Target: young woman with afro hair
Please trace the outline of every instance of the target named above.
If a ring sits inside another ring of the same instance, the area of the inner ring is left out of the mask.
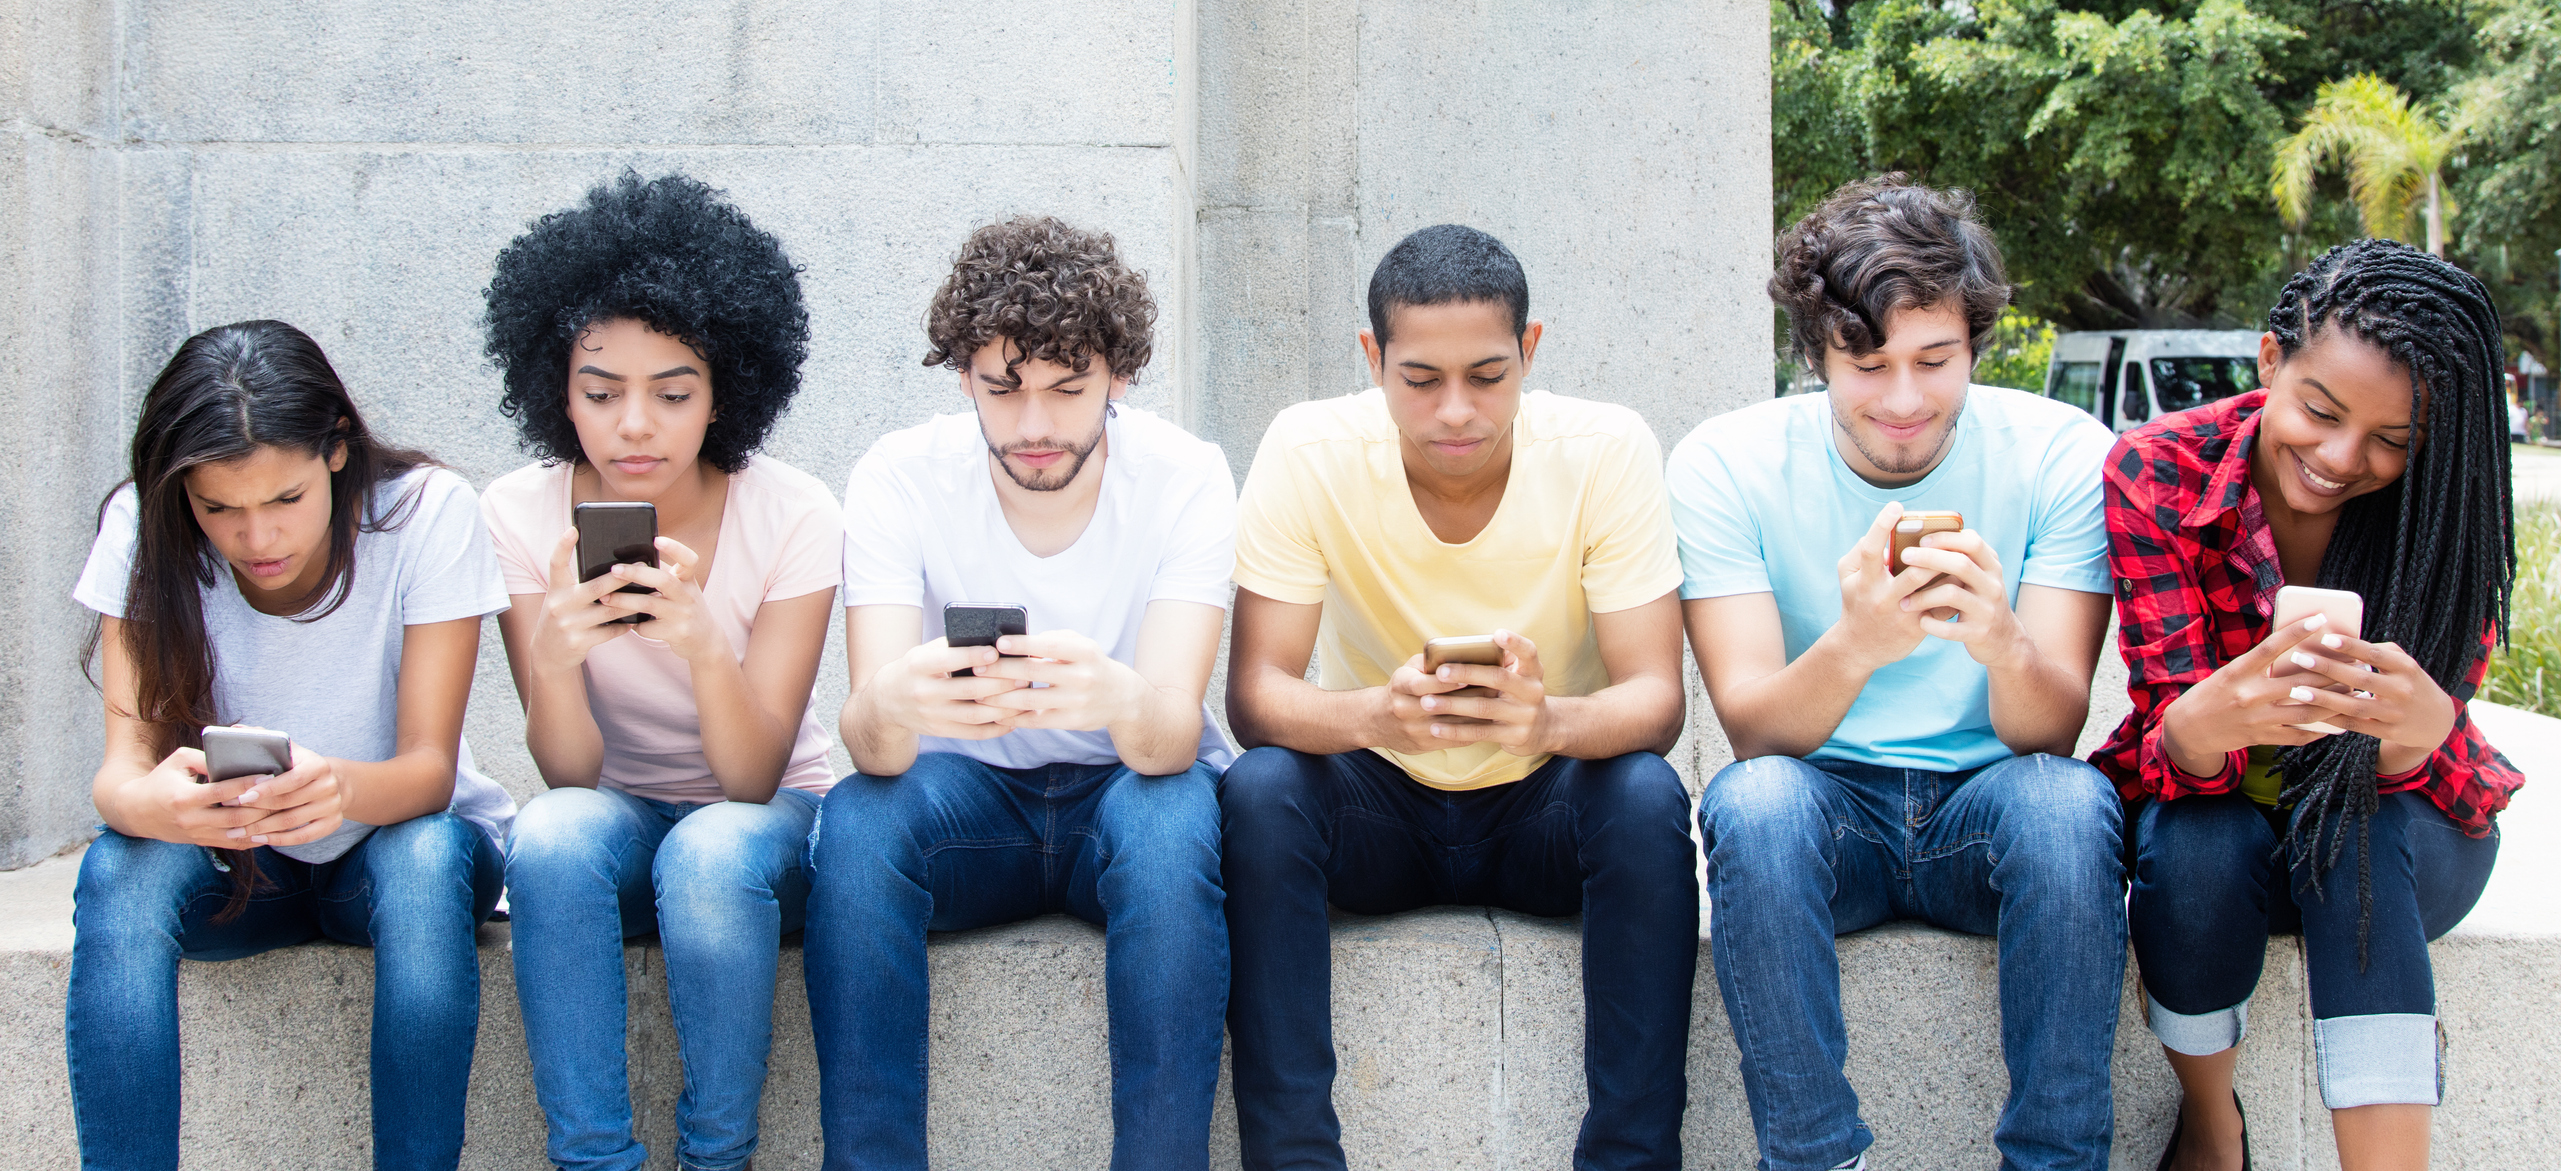
[[[809,886],[800,855],[832,776],[809,699],[840,573],[841,523],[833,497],[820,482],[757,451],[797,390],[809,332],[796,270],[778,242],[705,184],[679,174],[646,181],[628,172],[573,207],[541,218],[501,253],[487,294],[487,353],[505,373],[502,405],[539,461],[492,483],[482,502],[512,603],[499,620],[533,758],[549,790],[527,802],[507,846],[515,973],[551,1161],[564,1169],[616,1171],[642,1166],[626,1074],[623,939],[655,930],[661,937],[685,1080],[677,1117],[679,1168],[722,1171],[745,1166],[756,1148],[780,936],[800,928]],[[576,571],[577,504],[644,501],[656,509],[655,564],[622,564],[587,582]]]

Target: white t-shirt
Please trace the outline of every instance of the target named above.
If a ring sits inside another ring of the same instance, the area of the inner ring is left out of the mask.
[[[701,584],[711,617],[742,661],[761,604],[835,590],[840,570],[841,532],[837,502],[817,478],[759,454],[730,479],[709,579]],[[664,642],[647,636],[648,624],[636,624],[590,651],[583,667],[590,707],[602,737],[601,785],[659,801],[708,804],[726,800],[704,754],[690,666]],[[510,595],[545,594],[552,550],[573,522],[572,463],[523,467],[490,484],[481,505]],[[827,758],[827,736],[806,705],[781,785],[823,794],[835,779]]]
[[[1222,450],[1153,414],[1122,405],[1106,425],[1104,477],[1094,516],[1072,546],[1046,559],[1032,556],[1008,525],[994,487],[987,446],[974,414],[946,415],[881,438],[854,468],[845,497],[844,605],[902,605],[922,608],[924,641],[943,637],[942,606],[955,601],[1021,604],[1031,632],[1070,630],[1093,640],[1115,660],[1133,665],[1146,604],[1161,598],[1227,607],[1235,537],[1235,487]],[[1110,764],[1120,761],[1107,732],[1022,729],[983,742],[920,737],[919,751],[964,754],[1000,768],[1031,768],[1053,763]],[[1222,769],[1235,757],[1204,703],[1198,758]]]
[[[202,616],[215,667],[212,699],[217,721],[274,728],[313,753],[344,760],[383,761],[397,754],[398,681],[405,627],[482,616],[506,609],[507,600],[473,492],[461,477],[443,468],[423,468],[376,487],[367,517],[380,517],[413,488],[417,493],[398,528],[358,533],[351,581],[343,603],[324,617],[309,622],[260,613],[249,605],[226,566],[201,593]],[[139,509],[130,484],[113,495],[73,595],[80,604],[109,617],[123,618]],[[476,770],[467,742],[458,744],[458,769],[450,808],[502,844],[517,807],[502,787]],[[305,863],[334,860],[358,843],[372,828],[350,819],[327,838],[277,851]]]

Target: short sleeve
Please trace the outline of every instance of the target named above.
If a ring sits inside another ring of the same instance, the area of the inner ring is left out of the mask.
[[[2039,499],[2019,582],[2101,595],[2115,592],[2107,563],[2107,532],[2103,501],[2103,476],[2106,457],[2116,438],[2094,419],[2076,419],[2055,436],[2036,486]]]
[[[1648,427],[1638,419],[1629,434],[1614,437],[1595,462],[1595,480],[1585,521],[1582,583],[1589,611],[1608,614],[1650,603],[1681,585],[1682,573],[1663,479],[1660,446]]]
[[[1229,601],[1229,586],[1234,571],[1237,524],[1236,488],[1222,452],[1205,444],[1204,456],[1186,470],[1184,483],[1169,486],[1182,501],[1171,519],[1165,554],[1149,586],[1148,599],[1188,601],[1225,608]]]
[[[1671,519],[1676,533],[1681,574],[1681,597],[1688,600],[1773,592],[1758,525],[1758,519],[1719,451],[1694,437],[1675,448],[1665,475]]]
[[[504,582],[474,493],[459,475],[442,469],[431,469],[415,482],[387,486],[385,506],[397,509],[398,493],[416,491],[413,510],[385,535],[396,535],[402,547],[400,593],[402,625],[423,625],[463,618],[475,618],[507,609],[509,604]]]
[[[848,608],[869,605],[902,605],[923,608],[925,595],[924,554],[915,522],[926,514],[911,485],[897,473],[892,460],[875,448],[859,460],[849,479],[842,510],[842,571],[843,605]]]
[[[539,533],[542,524],[536,515],[547,492],[540,490],[543,478],[556,473],[551,469],[537,465],[500,478],[480,494],[480,507],[484,524],[500,567],[504,591],[511,596],[547,593],[550,549],[562,532]]]
[[[845,528],[837,503],[812,479],[803,492],[775,493],[775,501],[783,507],[778,544],[780,553],[769,575],[762,601],[786,600],[835,589],[842,583]]]
[[[135,489],[129,484],[117,489],[102,512],[100,526],[72,594],[75,601],[95,612],[118,619],[123,618],[134,546],[137,538],[138,499]]]
[[[1289,412],[1284,412],[1267,432],[1249,472],[1237,504],[1233,579],[1238,587],[1287,604],[1311,605],[1323,602],[1328,579],[1324,555],[1306,508],[1307,496],[1297,462],[1302,449],[1285,434],[1290,425]]]

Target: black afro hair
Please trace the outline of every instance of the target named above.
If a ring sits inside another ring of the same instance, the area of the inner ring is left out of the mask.
[[[523,444],[545,462],[583,462],[583,451],[566,411],[569,347],[589,324],[629,318],[686,343],[708,362],[716,412],[698,457],[726,473],[742,470],[796,394],[810,334],[797,270],[778,242],[703,182],[678,173],[646,181],[628,170],[613,182],[592,188],[581,205],[543,217],[501,251],[486,295],[486,353],[503,371],[502,411],[516,420]]]

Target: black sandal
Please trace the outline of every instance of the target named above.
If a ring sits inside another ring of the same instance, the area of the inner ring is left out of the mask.
[[[2173,1130],[2155,1171],[2171,1171],[2184,1127],[2184,1112],[2182,1108],[2174,1124]],[[2234,1101],[2236,1113],[2241,1113],[2243,1120],[2242,1145],[2242,1171],[2251,1171],[2252,1164],[2247,1133],[2246,1115],[2235,1090]]]

